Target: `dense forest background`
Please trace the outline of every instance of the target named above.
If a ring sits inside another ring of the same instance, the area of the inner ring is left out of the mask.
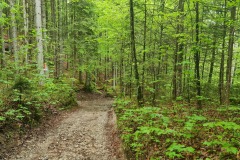
[[[82,87],[87,91],[93,91],[104,90],[110,95],[116,96],[116,111],[118,115],[119,127],[128,159],[186,158],[193,159],[198,158],[235,159],[240,158],[240,126],[239,105],[240,101],[239,38],[239,0],[105,0],[34,0],[1,0],[0,5],[1,64],[0,77],[0,132],[12,127],[20,131],[27,127],[35,126],[51,108],[64,109],[73,104],[76,90]]]

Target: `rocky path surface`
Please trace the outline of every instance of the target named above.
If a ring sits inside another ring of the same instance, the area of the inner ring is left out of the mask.
[[[95,100],[78,101],[79,107],[76,111],[68,114],[63,119],[59,124],[47,131],[47,133],[39,137],[34,137],[30,140],[24,143],[21,148],[19,153],[16,155],[12,155],[9,159],[16,160],[14,159],[23,160],[123,160],[125,159],[121,149],[120,142],[117,136],[116,129],[116,118],[113,110],[111,107],[113,102],[111,99],[103,98],[99,98]]]

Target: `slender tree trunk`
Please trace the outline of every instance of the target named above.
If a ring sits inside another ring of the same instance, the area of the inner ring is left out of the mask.
[[[160,28],[159,43],[159,47],[162,47],[163,43],[163,36],[164,26],[164,22],[161,21],[160,27],[159,30]],[[162,53],[160,49],[158,60],[159,60],[158,65],[158,76],[160,76],[161,68],[161,61]],[[165,11],[165,2],[166,4],[165,0],[161,0],[160,5],[160,11],[163,12]],[[164,15],[161,15],[160,18],[163,19],[164,19]]]
[[[75,33],[73,36],[73,51],[72,62],[73,70],[76,70],[77,66],[77,38]],[[74,6],[73,17],[73,23],[72,21],[73,25],[73,30],[76,30],[76,10]],[[73,74],[75,74],[74,72]],[[74,75],[73,76],[74,78]]]
[[[58,36],[57,40],[58,48],[57,50],[58,54],[58,64],[57,62],[58,68],[58,72],[59,76],[61,75],[63,71],[62,62],[63,56],[62,58],[63,50],[63,44],[64,46],[63,41],[63,18],[62,5],[63,5],[61,0],[58,0],[58,8],[57,6],[58,10],[57,8],[58,12]]]
[[[201,76],[202,74],[201,79],[204,79],[204,74],[206,61],[208,53],[208,50],[210,50],[208,47],[205,51],[203,60],[202,65],[202,71]]]
[[[120,83],[121,96],[124,96],[124,87],[125,89],[123,80],[124,74],[124,42],[122,39],[121,46],[121,51],[120,55],[121,53],[120,58],[120,72],[119,70],[120,74],[120,78],[119,76],[120,80],[119,79]]]
[[[142,88],[142,91],[141,91],[143,95],[144,89],[145,73],[145,69],[146,53],[146,46],[147,30],[147,1],[145,0],[144,5],[144,28],[143,43],[143,59],[142,74],[142,86],[141,84]],[[144,101],[143,98],[142,100]]]
[[[199,3],[198,1],[195,3],[196,7],[196,27],[195,25],[196,29],[196,49],[194,57],[195,59],[195,79],[196,83],[197,99],[197,105],[198,109],[202,109],[202,107],[201,100],[199,99],[201,95],[201,91],[200,74],[199,66],[200,60],[200,50],[199,46],[200,42],[199,37]]]
[[[57,50],[58,50],[58,36],[57,21],[58,15],[57,17],[58,8],[56,6],[57,1],[56,0],[52,0],[50,1],[51,3],[51,19],[52,23],[51,27],[52,27],[51,33],[52,45],[53,43],[52,48],[54,55],[54,66],[55,68],[54,72],[54,76],[56,79],[59,78],[59,67],[58,63],[59,59],[59,54]]]
[[[232,71],[233,55],[234,38],[235,31],[235,27],[234,24],[235,26],[236,16],[236,6],[233,6],[231,9],[231,22],[232,20],[229,33],[228,54],[227,64],[226,75],[226,95],[225,104],[228,105],[229,105],[230,92],[232,79]],[[234,2],[236,2],[235,0]]]
[[[3,27],[4,29],[4,25],[1,21],[0,24],[0,31],[2,42],[1,44],[2,48],[1,61],[1,68],[4,68],[5,64],[5,43],[4,32]],[[2,12],[3,8],[0,8],[0,18],[4,18],[2,16]]]
[[[28,9],[29,9],[27,13],[28,13],[29,25],[29,33],[34,32],[32,31],[36,29],[36,24],[34,20],[35,18],[35,2],[31,0],[27,0],[28,4]],[[29,47],[28,50],[28,59],[31,60],[34,58],[34,59],[36,58],[32,56],[33,54],[32,55],[33,51],[33,47]],[[28,37],[28,40],[29,46],[32,45],[34,45],[35,39],[35,37],[30,34],[31,36]]]
[[[225,99],[224,82],[224,70],[225,54],[225,49],[226,39],[225,41],[227,30],[226,20],[227,12],[227,0],[225,0],[224,9],[224,16],[223,33],[223,37],[222,46],[221,61],[220,65],[219,80],[219,98],[221,106],[223,104],[224,104]]]
[[[89,71],[86,71],[85,85],[85,87],[84,87],[87,92],[91,92],[92,91],[91,84],[91,75]]]
[[[15,15],[15,12],[13,11],[15,7],[14,8],[15,2],[15,0],[9,0],[10,4],[10,7],[12,11],[11,12],[11,23],[12,37],[13,41],[12,39],[13,45],[13,51],[15,64],[15,68],[18,74],[18,68],[19,70],[18,65],[19,58],[18,55],[18,48],[17,33],[17,27]]]
[[[143,102],[143,97],[142,88],[140,84],[139,74],[138,69],[138,63],[136,51],[135,42],[135,32],[134,17],[134,13],[133,0],[130,0],[130,19],[131,35],[131,50],[133,58],[134,66],[134,70],[136,83],[137,89],[137,97],[138,105],[141,106]]]
[[[43,46],[42,29],[42,11],[41,13],[42,8],[40,7],[42,7],[41,2],[40,0],[35,0],[35,4],[36,18],[36,34],[37,44],[38,54],[37,59],[38,69],[40,73],[40,75],[43,75],[44,74],[43,67]]]
[[[27,13],[28,3],[26,3],[26,0],[24,0],[22,1],[23,5],[23,10],[24,26],[24,38],[25,46],[26,46],[24,51],[25,53],[25,64],[28,65],[28,43],[29,45],[28,40],[28,36],[27,38],[28,34],[28,27],[29,29],[28,25],[29,21],[28,22],[28,17]]]
[[[208,83],[211,84],[212,80],[212,78],[214,66],[216,53],[216,47],[217,39],[215,35],[214,35],[212,47],[212,55],[211,59],[210,68],[208,79]]]
[[[157,54],[158,58],[158,62],[156,79],[159,80],[161,77],[162,66],[164,69],[164,63],[161,63],[162,56],[162,52],[160,48],[158,55]],[[159,48],[162,47],[163,43],[163,36],[164,26],[162,21],[159,28],[159,42],[157,47]],[[158,93],[160,93],[160,84],[158,83],[153,83],[155,84],[154,87],[154,91],[153,100],[154,102],[156,98]],[[161,0],[160,3],[160,11],[163,12],[164,12],[165,6],[165,0]],[[163,15],[161,15],[160,18],[163,19]]]
[[[231,85],[234,85],[234,81],[235,83],[234,78],[236,76],[237,64],[237,62],[235,60],[233,66],[232,69],[233,67],[232,72],[233,70],[232,76],[232,80]]]
[[[184,46],[182,40],[183,37],[178,35],[176,36],[178,36],[176,40],[176,46],[174,56],[174,69],[173,86],[173,99],[176,100],[176,98],[182,94],[182,69],[183,71],[182,64],[183,58]],[[177,22],[178,22],[177,26],[177,30],[176,34],[180,34],[184,32],[184,21],[183,17],[184,7],[184,0],[179,0],[178,10],[179,14]]]
[[[153,105],[155,105],[156,99],[156,95],[157,83],[153,83],[152,86],[152,87],[154,90],[154,91],[151,96],[151,101]],[[150,34],[150,38],[149,38],[151,41],[152,37],[152,36],[157,40],[158,35],[157,34],[153,34],[153,29],[154,19],[155,21],[154,16],[152,16],[151,21]],[[158,58],[158,54],[155,54],[159,52],[156,50],[157,44],[153,42],[153,43],[148,42],[150,43],[149,47],[151,48],[153,44],[153,53],[152,53],[154,58]],[[153,63],[152,66],[154,68],[154,72],[152,77],[154,82],[157,80],[158,66],[158,65]],[[155,15],[155,8],[153,8],[152,11],[152,15]],[[153,5],[156,6],[156,0],[153,0]],[[144,94],[144,91],[143,92]]]
[[[116,90],[117,82],[117,65],[118,67],[117,62],[113,62],[112,66],[113,64],[112,68],[113,66],[112,70],[113,68],[113,90],[115,91]]]
[[[46,52],[47,54],[48,48],[46,43],[48,42],[46,40],[47,36],[47,31],[46,33],[47,25],[47,6],[46,6],[47,4],[45,0],[41,0],[42,4],[42,25],[43,33],[42,31],[43,35],[43,41],[44,39],[43,44],[43,48],[44,52]]]
[[[176,99],[178,95],[177,94],[177,62],[178,64],[177,60],[178,54],[177,56],[178,52],[178,41],[177,43],[178,39],[176,42],[176,46],[174,54],[174,69],[173,73],[174,71],[173,75],[174,73],[173,80],[173,89],[172,93],[173,97],[173,100],[177,100]]]

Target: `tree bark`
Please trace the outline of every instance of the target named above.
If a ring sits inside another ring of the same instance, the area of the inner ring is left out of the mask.
[[[0,23],[0,31],[2,42],[1,44],[2,46],[1,62],[1,68],[4,68],[5,64],[5,43],[4,32],[3,27],[4,29],[4,25],[1,21]],[[2,12],[3,8],[0,8],[0,18],[4,18],[2,16]]]
[[[177,36],[176,41],[176,46],[174,56],[174,69],[173,86],[173,99],[176,100],[176,98],[182,94],[182,66],[183,56],[184,46],[181,38],[183,38],[184,37],[178,35],[184,32],[184,22],[183,18],[184,6],[184,0],[179,0],[178,9],[179,14],[177,18],[178,18],[177,22],[178,22],[177,26],[177,30],[176,32]]]
[[[131,38],[131,52],[133,57],[134,69],[136,83],[137,89],[137,101],[139,106],[141,106],[143,102],[143,97],[142,88],[140,84],[139,74],[138,69],[138,63],[136,51],[135,40],[135,32],[134,17],[134,13],[133,0],[130,0],[130,22]]]
[[[194,56],[195,60],[195,78],[196,84],[197,100],[197,107],[198,109],[202,109],[202,104],[200,99],[199,99],[201,96],[201,91],[200,74],[199,66],[200,60],[200,52],[199,43],[200,45],[199,34],[200,31],[199,26],[199,3],[198,1],[195,3],[196,7],[196,22],[195,20],[196,24],[196,34],[195,32],[196,36],[196,40],[195,44],[196,46],[194,47],[196,47]]]
[[[43,34],[42,32],[43,36],[43,41],[44,39],[43,44],[43,51],[47,53],[47,49],[48,49],[46,42],[48,41],[46,41],[47,35],[47,30],[46,32],[47,26],[47,4],[45,0],[41,0],[42,4],[42,24]]]
[[[24,27],[24,40],[25,46],[26,46],[24,51],[25,53],[25,64],[28,65],[28,43],[29,45],[28,40],[28,36],[27,38],[28,34],[28,27],[29,29],[28,24],[29,24],[27,12],[28,3],[27,5],[26,0],[22,0],[23,6],[23,11]]]
[[[235,26],[236,16],[236,6],[234,6],[236,5],[232,6],[231,11],[231,24],[229,34],[228,51],[227,67],[226,72],[226,95],[225,104],[228,105],[229,105],[230,92],[232,79],[232,71],[233,55],[234,38],[235,31],[235,27],[234,24]],[[234,2],[236,2],[235,0]]]
[[[214,66],[216,53],[216,46],[217,40],[216,35],[214,35],[212,47],[212,55],[211,59],[210,68],[208,79],[208,83],[211,84],[212,80],[212,78]]]
[[[225,54],[225,49],[226,39],[225,41],[227,30],[226,20],[227,12],[227,0],[225,0],[224,9],[225,7],[224,11],[224,15],[223,30],[223,37],[222,46],[221,61],[220,65],[219,80],[219,98],[221,106],[223,104],[224,104],[225,99],[224,82],[224,70]]]
[[[13,11],[15,7],[14,8],[15,2],[15,0],[9,0],[10,4],[10,7],[12,11],[11,12],[11,24],[12,36],[13,52],[14,56],[15,68],[18,74],[19,67],[18,69],[18,63],[19,59],[18,54],[18,48],[17,33],[17,27],[15,15],[15,12]]]
[[[41,2],[40,0],[35,0],[35,4],[36,20],[36,33],[37,47],[38,51],[37,60],[38,68],[40,75],[43,75],[44,74],[43,67],[43,44],[42,27],[42,11],[41,13],[42,8],[40,7],[42,7]]]
[[[141,84],[142,88],[142,91],[141,91],[143,95],[144,89],[145,73],[145,69],[146,53],[146,40],[147,36],[146,38],[147,34],[147,1],[145,0],[144,3],[144,26],[143,41],[143,59],[142,74],[142,86]]]

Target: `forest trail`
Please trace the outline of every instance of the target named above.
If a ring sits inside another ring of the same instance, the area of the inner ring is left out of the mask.
[[[120,141],[117,137],[116,126],[116,117],[112,107],[113,100],[108,98],[100,97],[93,100],[86,100],[78,101],[79,108],[74,112],[67,114],[59,124],[48,130],[46,134],[39,137],[34,137],[30,140],[21,146],[19,154],[18,155],[14,155],[9,159],[28,160],[74,160],[125,160],[124,155],[121,149]]]

